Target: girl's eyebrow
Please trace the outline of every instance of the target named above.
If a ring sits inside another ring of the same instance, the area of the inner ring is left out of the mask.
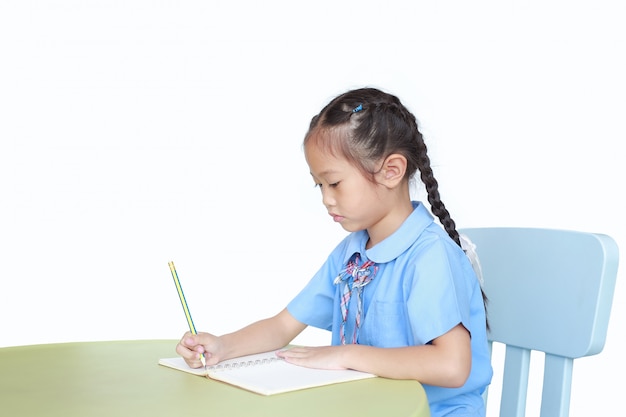
[[[334,174],[338,172],[337,170],[329,169],[326,170],[321,172],[317,174],[318,177],[325,176],[325,175]],[[316,175],[312,172],[310,172],[311,175],[315,177]]]

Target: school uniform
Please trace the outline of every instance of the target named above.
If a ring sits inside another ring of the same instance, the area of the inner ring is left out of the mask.
[[[332,252],[327,260],[304,288],[287,306],[290,313],[298,320],[308,325],[332,331],[332,345],[341,345],[343,336],[345,342],[382,347],[400,347],[426,344],[461,323],[471,333],[472,366],[470,375],[464,386],[457,388],[443,388],[424,384],[433,417],[448,415],[485,416],[482,395],[492,376],[486,333],[485,314],[480,285],[471,264],[463,251],[447,234],[421,202],[413,202],[414,211],[393,234],[370,249],[364,249],[369,237],[366,231],[351,232]],[[350,291],[351,278],[345,275],[355,274],[355,259],[357,264],[374,264],[367,269],[368,281],[362,287],[361,298],[356,289]],[[360,327],[354,325],[360,309]],[[341,302],[349,297],[349,301],[342,311]],[[351,295],[346,297],[346,289]]]

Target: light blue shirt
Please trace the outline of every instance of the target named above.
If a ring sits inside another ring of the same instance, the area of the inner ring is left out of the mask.
[[[469,260],[461,249],[434,220],[430,213],[422,203],[413,201],[414,211],[393,234],[370,249],[364,249],[369,237],[366,231],[352,232],[335,248],[326,261],[305,287],[286,307],[297,320],[308,325],[332,331],[332,345],[340,344],[339,331],[341,323],[340,297],[344,284],[335,285],[334,280],[355,252],[360,252],[362,262],[373,260],[378,267],[375,277],[363,290],[363,315],[358,337],[359,344],[381,347],[397,347],[423,345],[444,334],[460,323],[471,333],[472,366],[469,378],[461,388],[447,388],[424,385],[429,401],[432,417],[447,415],[485,416],[485,409],[481,395],[491,380],[492,372],[486,334],[485,313],[480,286]],[[350,307],[345,329],[346,340],[351,340],[354,330],[355,307]],[[350,300],[351,306],[357,301],[355,295]]]

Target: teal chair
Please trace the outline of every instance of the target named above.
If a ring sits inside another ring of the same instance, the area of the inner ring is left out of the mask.
[[[490,347],[497,342],[505,345],[500,417],[523,417],[525,413],[531,351],[545,352],[545,358],[540,417],[568,417],[573,365],[574,359],[600,353],[604,347],[616,280],[619,254],[615,241],[606,235],[563,230],[531,228],[469,228],[458,230],[474,243],[482,272],[485,293],[489,300],[487,305]]]

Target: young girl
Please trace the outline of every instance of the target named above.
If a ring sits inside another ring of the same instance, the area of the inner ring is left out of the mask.
[[[373,88],[365,88],[347,92],[335,98],[312,120],[304,141],[305,156],[314,182],[321,189],[322,201],[333,220],[351,233],[335,248],[321,268],[299,294],[279,314],[220,337],[205,333],[184,335],[176,349],[191,367],[200,367],[200,354],[205,354],[207,365],[238,356],[278,349],[288,344],[309,325],[332,331],[332,346],[294,348],[277,353],[289,362],[302,366],[331,369],[355,369],[394,379],[415,379],[422,383],[427,393],[432,416],[485,416],[482,395],[492,376],[486,333],[486,316],[481,287],[470,262],[461,247],[455,224],[441,200],[422,136],[415,118],[396,97]],[[409,182],[418,171],[426,188],[431,209],[445,229],[440,228],[424,204],[410,199]]]

